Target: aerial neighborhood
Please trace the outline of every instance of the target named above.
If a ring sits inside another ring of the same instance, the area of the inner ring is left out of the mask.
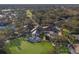
[[[55,6],[52,5],[48,7],[48,5],[44,6],[41,5],[40,7],[39,4],[37,9],[37,6],[33,6],[35,8],[28,7],[30,8],[25,7],[21,8],[1,8],[0,11],[0,53],[4,53],[9,54],[7,53],[16,54],[59,54],[63,53],[70,54],[78,54],[79,52],[79,48],[78,50],[79,46],[79,7],[68,7],[60,5],[59,7]]]

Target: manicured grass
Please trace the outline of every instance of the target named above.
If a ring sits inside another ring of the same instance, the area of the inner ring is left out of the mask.
[[[47,41],[45,41],[37,43],[31,43],[27,41],[23,40],[26,38],[19,38],[19,39],[15,39],[19,41],[20,39],[20,43],[22,44],[18,45],[20,46],[14,45],[16,43],[13,44],[9,43],[5,46],[5,49],[7,53],[18,54],[43,54],[50,53],[54,53],[55,50],[54,47],[51,45],[52,44]]]

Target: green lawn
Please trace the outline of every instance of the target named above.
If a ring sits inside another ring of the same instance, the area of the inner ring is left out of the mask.
[[[20,38],[15,40],[19,41],[20,41],[20,42],[19,46],[14,43],[13,44],[11,43],[6,44],[5,49],[7,53],[18,54],[41,54],[54,53],[55,50],[54,47],[51,45],[52,44],[47,41],[45,41],[37,43],[31,43],[27,41],[23,40],[26,38]]]

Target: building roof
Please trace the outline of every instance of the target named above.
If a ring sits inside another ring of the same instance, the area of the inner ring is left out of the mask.
[[[77,37],[75,38],[79,40],[79,34],[74,36]]]

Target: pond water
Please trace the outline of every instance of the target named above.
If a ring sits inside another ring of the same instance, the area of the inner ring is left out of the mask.
[[[0,54],[7,54],[6,51],[2,50],[0,50]]]

